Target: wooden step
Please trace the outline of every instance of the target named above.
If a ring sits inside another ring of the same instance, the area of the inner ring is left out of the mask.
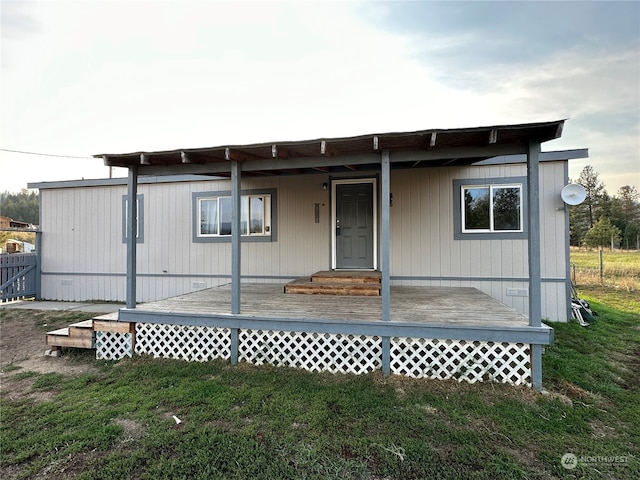
[[[363,282],[359,283],[339,283],[311,281],[310,277],[303,277],[286,284],[284,289],[285,293],[298,294],[340,295],[349,296],[380,296],[381,284]]]
[[[381,284],[381,276],[380,272],[374,271],[346,271],[338,270],[336,271],[323,271],[314,273],[311,277],[311,282],[328,283],[344,283],[349,284],[366,283]]]
[[[48,332],[46,335],[46,344],[54,349],[62,347],[86,348],[89,349],[94,348],[94,339],[92,330],[81,327],[68,327]]]
[[[93,321],[91,319],[85,321],[79,322],[69,325],[68,330],[69,331],[68,336],[71,338],[80,338],[91,341],[94,338],[92,326]],[[92,348],[91,346],[87,348]]]
[[[129,333],[133,333],[135,330],[135,323],[117,321],[118,315],[117,313],[113,314],[109,314],[94,318],[93,321],[93,330],[97,332]]]
[[[54,350],[64,347],[82,348],[91,349],[95,348],[95,344],[96,332],[134,333],[135,323],[125,322],[118,322],[118,313],[116,312],[95,317],[91,319],[69,325],[69,327],[63,328],[46,333],[46,344]]]

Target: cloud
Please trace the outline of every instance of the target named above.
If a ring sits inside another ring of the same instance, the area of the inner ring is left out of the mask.
[[[31,4],[28,2],[4,1],[0,3],[0,34],[3,41],[14,39],[19,39],[26,36],[29,36],[40,31],[41,27],[40,23],[36,20],[35,16],[31,12]]]
[[[639,27],[631,28],[635,6],[514,2],[306,3],[187,2],[64,2],[30,3],[27,12],[37,30],[24,29],[20,42],[7,43],[11,58],[30,58],[30,62],[3,64],[2,145],[6,148],[76,155],[196,147],[433,128],[446,128],[570,118],[563,139],[545,145],[546,149],[590,147],[594,164],[629,169],[638,158],[639,116]],[[34,169],[41,176],[45,169]]]

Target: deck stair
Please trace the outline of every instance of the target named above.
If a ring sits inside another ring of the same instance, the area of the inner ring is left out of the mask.
[[[46,335],[46,345],[53,351],[59,350],[63,347],[90,349],[95,349],[96,345],[96,332],[99,331],[125,333],[133,331],[133,324],[128,322],[118,322],[118,312],[95,317],[91,319],[71,324],[67,327],[48,332]]]
[[[321,271],[307,277],[302,277],[286,284],[284,288],[284,293],[307,294],[334,295],[359,296],[379,296],[381,289],[381,277],[380,272],[374,271],[353,271],[340,270],[336,271]]]
[[[47,346],[54,350],[64,347],[69,347],[90,349],[95,348],[95,334],[93,328],[93,320],[90,319],[85,321],[74,323],[65,328],[47,332],[46,337]]]

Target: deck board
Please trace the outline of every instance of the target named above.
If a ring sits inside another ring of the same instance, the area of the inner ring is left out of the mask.
[[[489,326],[528,326],[528,318],[474,288],[421,287],[395,286],[391,289],[391,322]],[[382,297],[299,295],[283,294],[283,284],[243,284],[241,290],[241,316],[253,317],[311,319],[381,321]],[[231,314],[231,288],[229,284],[163,300],[138,305],[136,310],[169,313],[185,313],[205,315]]]

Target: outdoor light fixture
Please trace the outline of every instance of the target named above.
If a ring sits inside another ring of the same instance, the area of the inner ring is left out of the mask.
[[[325,191],[328,189],[328,185],[326,182],[322,184],[322,190],[326,190]]]

